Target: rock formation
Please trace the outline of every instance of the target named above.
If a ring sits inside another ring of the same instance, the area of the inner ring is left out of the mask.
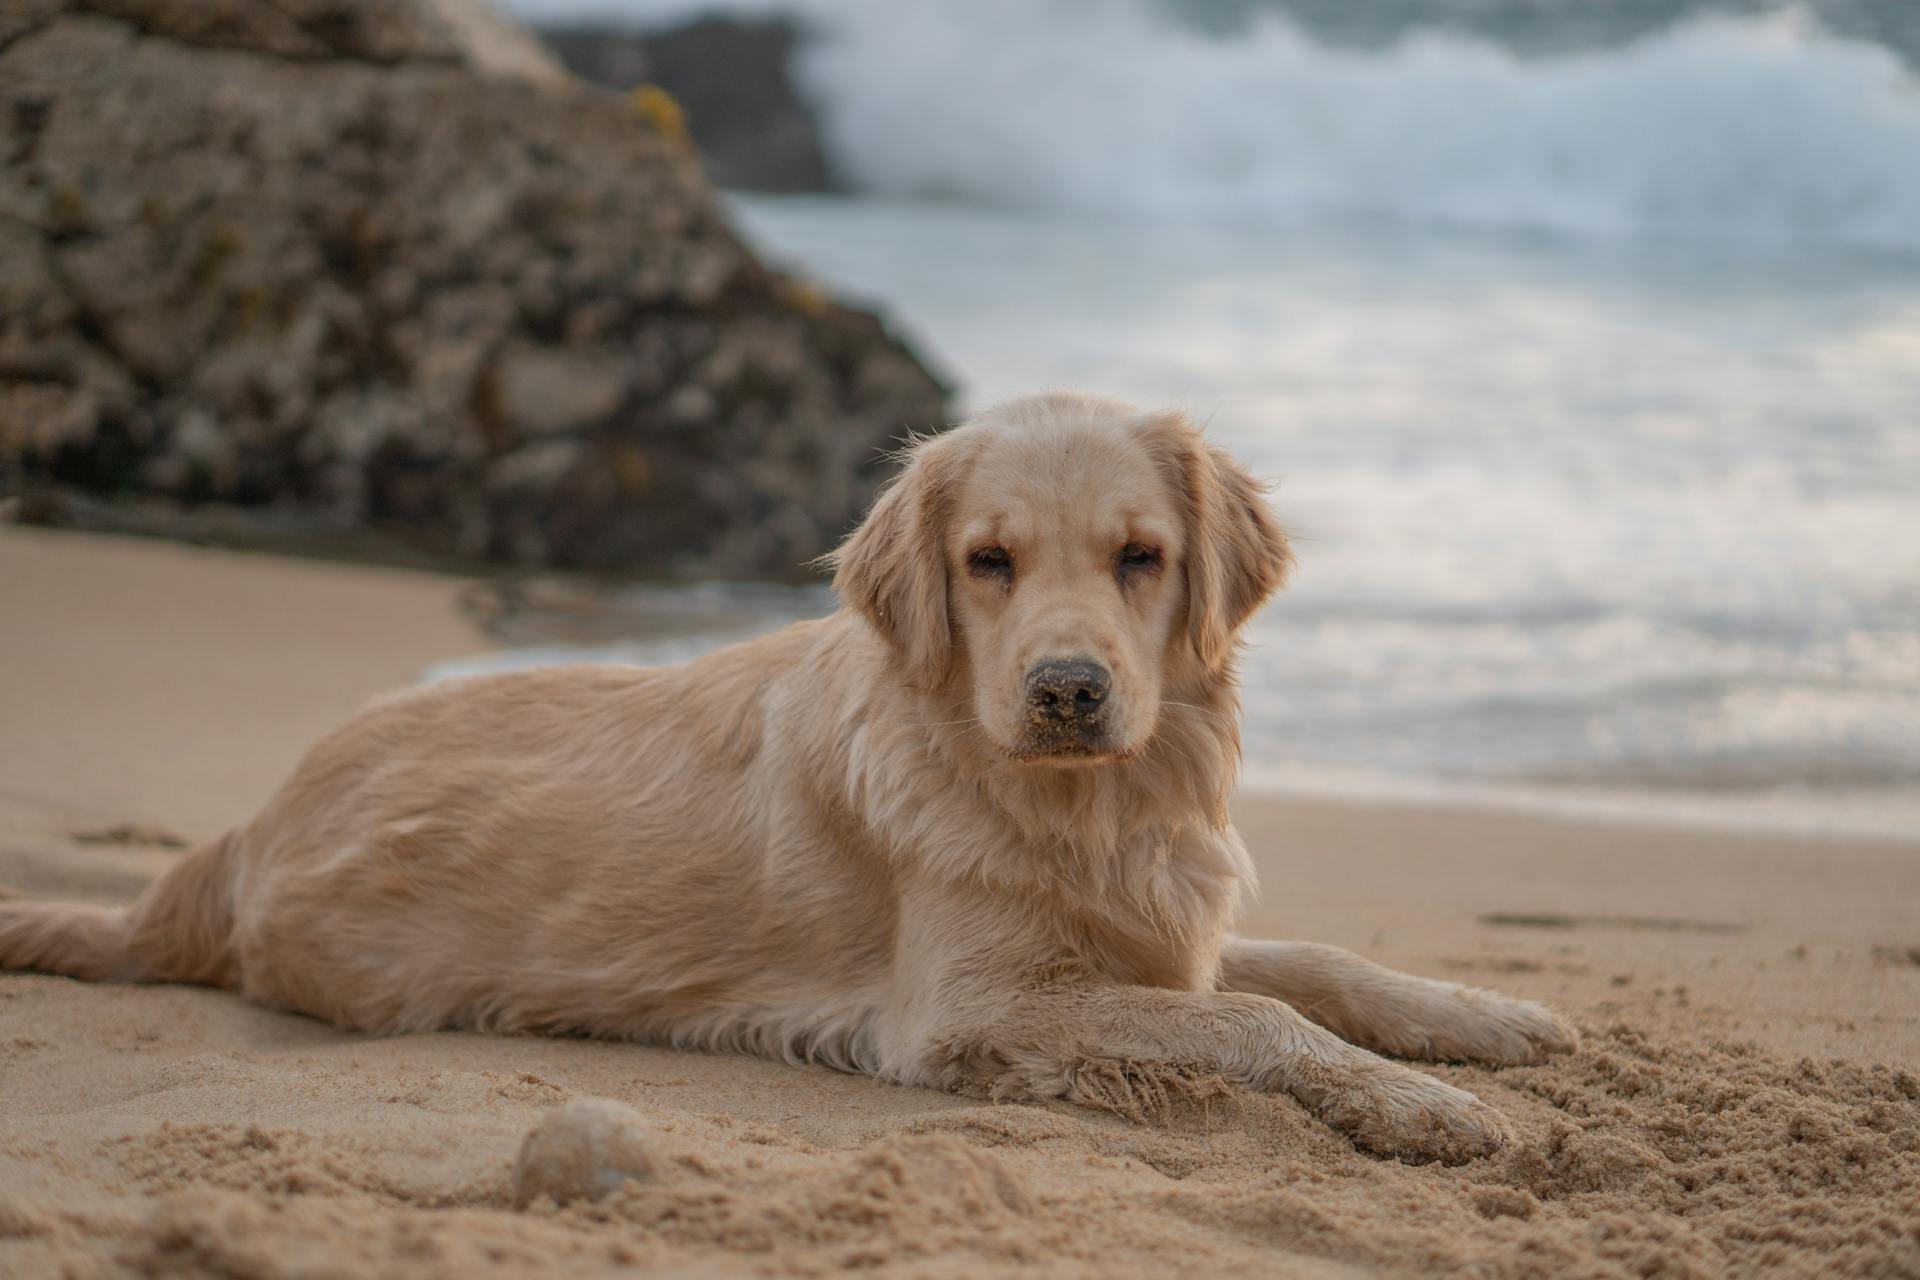
[[[307,542],[373,531],[435,556],[649,574],[784,576],[829,547],[864,508],[884,470],[878,454],[904,431],[942,422],[945,390],[880,322],[760,263],[729,229],[665,94],[612,95],[574,82],[523,34],[466,0],[8,0],[0,23],[0,487],[28,517],[140,524],[126,513],[205,511]]]

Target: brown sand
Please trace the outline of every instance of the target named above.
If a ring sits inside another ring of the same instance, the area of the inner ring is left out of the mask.
[[[1583,1024],[1586,1048],[1542,1068],[1435,1068],[1509,1112],[1524,1138],[1514,1151],[1459,1168],[1413,1167],[1360,1155],[1285,1099],[1234,1095],[1138,1124],[1069,1108],[1001,1107],[811,1069],[632,1046],[449,1034],[368,1040],[200,989],[99,987],[39,976],[0,975],[0,1274],[307,1276],[597,1274],[1033,1274],[1920,1275],[1920,846],[1701,833],[1426,807],[1246,799],[1238,812],[1267,882],[1248,931],[1335,941],[1400,966],[1552,1000]],[[452,609],[458,584],[442,578],[6,529],[0,553],[0,881],[32,894],[122,899],[179,854],[165,837],[205,838],[250,811],[314,735],[430,661],[482,647]],[[513,1210],[512,1170],[524,1136],[556,1103],[597,1095],[633,1106],[659,1143],[659,1175],[595,1203]]]

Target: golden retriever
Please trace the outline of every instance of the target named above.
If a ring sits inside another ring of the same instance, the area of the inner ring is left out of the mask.
[[[1377,1055],[1519,1063],[1574,1044],[1570,1028],[1540,1005],[1394,972],[1329,946],[1238,940],[1228,930],[1253,872],[1226,808],[1239,757],[1235,663],[1241,628],[1289,573],[1290,547],[1258,484],[1183,417],[1073,393],[1022,398],[910,447],[903,472],[832,558],[841,611],[670,669],[580,665],[447,682],[380,701],[314,748],[257,818],[191,855],[128,908],[0,903],[0,964],[98,980],[199,982],[374,1034],[456,1027],[597,1035],[766,1054],[997,1098],[1103,1100],[1199,1072],[1292,1097],[1369,1149],[1414,1158],[1467,1159],[1508,1139],[1504,1118],[1470,1094]]]

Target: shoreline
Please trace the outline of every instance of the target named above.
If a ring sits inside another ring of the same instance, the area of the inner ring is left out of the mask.
[[[1255,768],[1244,771],[1239,791],[1285,802],[1322,802],[1421,809],[1462,810],[1495,816],[1548,817],[1626,828],[1673,829],[1727,835],[1782,836],[1812,840],[1865,841],[1912,848],[1920,857],[1920,795],[1897,789],[1752,789],[1695,790],[1640,787],[1560,786],[1401,777],[1350,777],[1327,772]]]
[[[27,598],[62,609],[59,619],[24,611],[3,643],[16,681],[0,680],[0,692],[29,709],[20,719],[54,715],[43,700],[58,692],[79,693],[93,678],[100,701],[153,702],[159,691],[135,689],[115,674],[158,669],[129,650],[102,655],[102,666],[89,674],[70,660],[46,672],[54,683],[20,679],[63,628],[144,627],[157,621],[194,628],[182,642],[206,646],[269,712],[297,715],[315,741],[374,696],[431,678],[449,678],[511,664],[516,653],[579,651],[584,660],[599,660],[625,643],[502,645],[465,616],[462,596],[484,580],[435,567],[282,555],[273,549],[185,545],[134,535],[0,525],[0,579]],[[1254,764],[1244,767],[1236,794],[1241,801],[1478,814],[1493,819],[1546,817],[1626,828],[1878,843],[1909,848],[1920,858],[1920,796],[1898,789],[1759,791],[1500,783]],[[29,776],[46,771],[48,743],[27,746],[0,731],[0,795],[18,791],[13,770],[31,761]],[[261,654],[223,624],[244,625],[284,600],[287,612],[274,619],[276,643],[298,643],[301,652]],[[223,699],[215,681],[205,689],[205,714],[234,716],[235,726],[256,737],[266,732],[258,717]],[[258,760],[248,767],[260,801],[303,751],[289,733],[274,743],[284,766],[276,778]],[[186,611],[204,596],[225,611],[187,621]],[[191,713],[185,697],[160,709],[183,718]],[[86,753],[78,742],[61,742],[73,760]],[[84,593],[56,598],[96,573]]]

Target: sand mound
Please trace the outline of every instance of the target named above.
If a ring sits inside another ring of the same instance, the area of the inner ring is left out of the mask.
[[[248,1123],[157,1123],[79,1145],[5,1152],[82,1195],[0,1194],[0,1257],[19,1276],[75,1269],[141,1275],[351,1276],[386,1271],[452,1276],[513,1275],[539,1265],[587,1275],[649,1266],[680,1274],[829,1273],[855,1267],[909,1275],[1150,1273],[1461,1269],[1502,1277],[1737,1274],[1884,1276],[1920,1274],[1920,1079],[1892,1067],[1771,1057],[1746,1044],[1669,1044],[1620,1026],[1588,1032],[1587,1048],[1542,1067],[1440,1070],[1509,1111],[1524,1138],[1515,1150],[1458,1168],[1414,1167],[1362,1156],[1286,1099],[1245,1095],[1165,1108],[1142,1123],[1082,1109],[991,1106],[781,1066],[625,1047],[437,1036],[381,1043],[402,1059],[448,1064],[420,1077],[404,1064],[295,1072],[270,1094],[259,1076],[214,1081],[275,1108],[320,1104],[329,1123],[302,1128]],[[566,1078],[617,1095],[657,1144],[658,1175],[562,1207],[543,1197],[517,1212],[510,1173],[523,1136],[568,1089]],[[623,1055],[632,1069],[676,1063],[709,1089],[650,1085],[617,1068]],[[698,1111],[718,1076],[750,1078],[727,1111]],[[484,1066],[503,1055],[542,1058],[539,1075],[508,1076]],[[339,1127],[354,1110],[372,1109],[374,1123]]]

